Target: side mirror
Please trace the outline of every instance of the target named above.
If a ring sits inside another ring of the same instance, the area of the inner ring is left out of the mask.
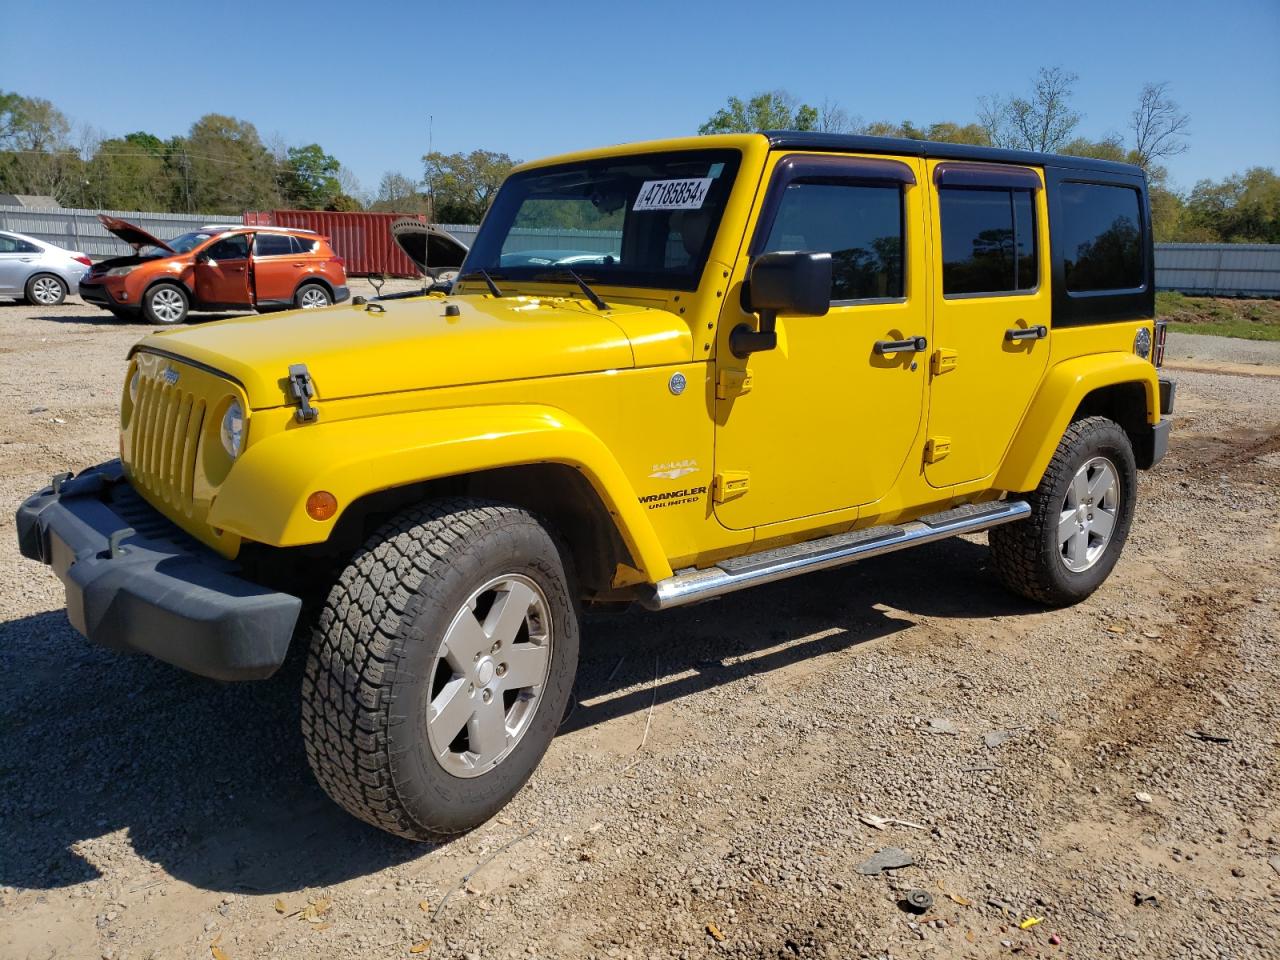
[[[747,324],[741,324],[730,334],[730,349],[738,358],[745,358],[754,352],[775,349],[777,345],[776,320],[778,314],[805,316],[821,316],[828,313],[832,286],[832,261],[830,253],[785,251],[762,254],[753,261],[748,273],[750,309],[760,315],[759,329],[754,330]]]
[[[196,254],[195,259],[196,263],[206,263],[210,261],[210,256],[207,249]]]

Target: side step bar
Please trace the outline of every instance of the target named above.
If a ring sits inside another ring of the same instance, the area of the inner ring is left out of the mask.
[[[724,560],[711,568],[685,570],[657,583],[649,594],[641,598],[642,605],[651,610],[664,610],[720,596],[753,586],[773,582],[806,573],[838,567],[870,557],[883,555],[916,545],[986,529],[1026,517],[1030,512],[1029,503],[1019,500],[965,505],[900,525],[874,527]]]

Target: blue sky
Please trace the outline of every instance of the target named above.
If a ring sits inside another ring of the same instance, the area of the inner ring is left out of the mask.
[[[1075,105],[1085,116],[1079,132],[1092,137],[1123,130],[1143,82],[1169,80],[1173,96],[1192,117],[1191,149],[1169,165],[1175,185],[1187,189],[1202,177],[1218,178],[1253,165],[1280,166],[1280,0],[1037,3],[845,2],[696,3],[506,2],[441,4],[320,0],[305,3],[207,4],[0,0],[0,88],[51,99],[73,119],[115,136],[140,128],[164,137],[183,132],[203,112],[229,113],[254,122],[264,137],[277,133],[292,145],[317,141],[351,168],[369,190],[389,168],[419,177],[432,115],[435,148],[449,152],[483,147],[526,159],[595,145],[690,133],[729,96],[782,87],[808,103],[830,99],[868,120],[971,120],[981,94],[1023,91],[1040,65],[1061,65],[1079,74]]]

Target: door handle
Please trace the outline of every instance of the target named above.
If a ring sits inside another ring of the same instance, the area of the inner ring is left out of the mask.
[[[927,339],[921,336],[900,340],[886,340],[876,341],[874,345],[874,351],[877,355],[888,356],[900,353],[911,353],[924,351],[927,347]]]
[[[1043,325],[1038,325],[1027,328],[1013,328],[1005,330],[1005,341],[1036,340],[1046,338],[1048,332],[1047,327]]]

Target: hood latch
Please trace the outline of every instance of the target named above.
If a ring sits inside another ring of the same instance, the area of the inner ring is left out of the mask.
[[[310,401],[315,395],[315,387],[306,364],[290,364],[288,371],[288,380],[289,390],[293,400],[298,404],[298,408],[295,412],[296,419],[302,423],[318,421],[319,411]]]

